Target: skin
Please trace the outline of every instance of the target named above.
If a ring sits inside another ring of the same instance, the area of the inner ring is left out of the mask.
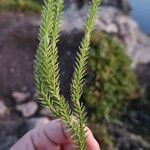
[[[51,121],[48,123],[42,126],[36,128],[32,130],[22,137],[10,150],[74,150],[78,149],[76,147],[70,139],[70,134],[66,132],[66,125],[64,125],[61,121],[57,119],[58,120]],[[87,138],[86,142],[87,150],[100,150],[99,144],[98,143],[95,139],[92,133],[89,128],[86,128],[87,132]]]

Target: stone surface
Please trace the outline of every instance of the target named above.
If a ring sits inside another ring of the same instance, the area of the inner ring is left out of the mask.
[[[102,4],[106,6],[112,6],[119,9],[126,14],[129,14],[131,10],[131,8],[129,4],[129,1],[127,0],[102,0]]]
[[[17,91],[30,91],[31,93],[34,91],[33,84],[34,86],[33,66],[33,62],[34,56],[38,41],[37,39],[37,35],[39,20],[39,15],[16,13],[15,14],[11,13],[0,13],[0,66],[0,96],[6,95],[12,96],[12,92]]]
[[[31,95],[32,94],[28,93],[19,92],[16,91],[12,93],[12,96],[16,103],[21,103],[27,101],[25,100],[29,100],[28,99]]]
[[[37,34],[39,22],[39,15],[32,15],[17,13],[7,13],[3,14],[0,14],[0,21],[1,19],[0,28],[0,34],[1,32],[0,41],[0,69],[1,67],[0,74],[1,77],[0,80],[1,85],[0,90],[0,96],[6,95],[10,95],[14,91],[22,91],[26,86],[26,91],[31,91],[29,92],[34,93],[34,79],[33,70],[34,72],[33,62],[38,41],[37,38]],[[146,64],[150,62],[150,40],[147,36],[140,32],[137,24],[129,16],[125,15],[120,11],[114,7],[107,6],[103,5],[98,13],[98,17],[96,21],[96,30],[106,32],[113,35],[117,37],[124,43],[127,53],[131,58],[133,62],[132,66],[135,68],[139,64]],[[75,9],[71,8],[68,9],[64,12],[61,27],[61,35],[59,45],[58,43],[60,60],[62,80],[62,87],[66,84],[66,80],[70,82],[70,77],[72,74],[72,68],[74,57],[78,48],[82,35],[85,18],[87,14],[87,6],[85,6],[77,12]],[[63,88],[63,90],[68,91],[68,89]]]
[[[114,149],[117,150],[149,150],[150,148],[150,143],[142,138],[140,135],[132,133],[126,128],[126,123],[123,127],[116,124],[111,124],[108,129],[109,129],[109,132],[112,137],[112,138],[114,142]]]
[[[5,116],[8,112],[8,108],[6,106],[3,101],[0,100],[0,117],[5,117]]]
[[[103,31],[114,35],[120,39],[124,44],[125,45],[127,54],[130,56],[133,62],[133,67],[136,67],[137,64],[144,63],[144,64],[150,62],[150,38],[143,34],[139,29],[137,23],[128,16],[124,15],[122,12],[117,9],[113,7],[108,7],[102,6],[98,14],[98,17],[96,21],[95,29],[98,31]],[[85,19],[85,17],[87,13],[87,7],[81,8],[78,12],[71,8],[67,10],[64,14],[62,24],[62,31],[68,33],[68,34],[73,32],[74,31],[78,32],[83,30]]]
[[[137,65],[135,70],[136,72],[137,77],[141,87],[141,89],[142,93],[141,91],[143,101],[150,107],[149,105],[150,103],[150,62],[148,63],[142,63]],[[142,58],[142,53],[141,56]]]
[[[22,123],[18,120],[20,119],[15,120],[11,120],[9,117],[9,119],[5,117],[6,118],[1,120],[0,118],[0,150],[9,150],[11,146],[15,144],[18,140],[18,129],[21,124]]]
[[[146,150],[150,149],[150,143],[149,143],[142,138],[141,136],[132,134],[131,133],[130,138],[131,142],[137,143],[138,144],[145,149],[148,149]]]
[[[126,14],[129,14],[131,10],[131,8],[128,0],[102,0],[102,5],[105,6],[112,6],[120,10]],[[64,0],[65,8],[69,8],[69,6],[74,7],[72,8],[76,7],[80,8],[81,7],[85,4],[88,4],[90,0]]]
[[[24,104],[20,104],[16,105],[16,110],[20,111],[24,117],[30,117],[34,115],[38,109],[38,104],[36,102],[32,101]]]

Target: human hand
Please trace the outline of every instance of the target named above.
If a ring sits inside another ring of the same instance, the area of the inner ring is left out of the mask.
[[[10,150],[50,150],[75,150],[76,148],[72,141],[70,141],[70,137],[66,131],[66,126],[58,119],[53,121],[52,121],[41,127],[38,127],[34,129],[29,132],[18,141]],[[87,135],[86,144],[87,150],[100,150],[99,144],[97,142],[94,138],[92,133],[88,127],[87,129]]]

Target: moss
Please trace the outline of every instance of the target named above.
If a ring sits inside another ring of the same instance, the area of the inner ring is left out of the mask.
[[[94,33],[92,39],[92,48],[90,52],[89,62],[88,66],[87,87],[83,95],[83,100],[85,101],[89,114],[91,120],[97,122],[105,120],[107,121],[111,121],[120,117],[127,109],[127,107],[126,107],[131,100],[137,87],[137,84],[135,76],[133,72],[130,67],[131,65],[131,61],[124,51],[124,48],[121,43],[116,40],[115,40],[108,35],[100,33]]]
[[[0,3],[0,11],[21,11],[25,12],[28,11],[39,12],[41,11],[41,7],[40,2],[39,2],[35,0],[1,0]]]

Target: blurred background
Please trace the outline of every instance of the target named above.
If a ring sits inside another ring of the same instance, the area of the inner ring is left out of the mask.
[[[91,41],[91,45],[85,89],[81,100],[85,103],[87,113],[89,118],[88,123],[100,145],[102,150],[149,150],[150,148],[150,68],[150,3],[148,0],[136,1],[138,0],[103,0],[102,5],[99,11],[95,26],[95,30],[92,35]],[[50,112],[44,108],[37,102],[37,96],[34,87],[34,71],[33,62],[38,44],[38,29],[40,21],[40,15],[42,0],[0,0],[0,150],[7,150],[21,137],[28,131],[35,127],[40,125],[52,118]],[[60,40],[58,43],[60,67],[60,73],[61,93],[65,96],[68,101],[70,100],[69,93],[71,78],[73,71],[73,67],[77,50],[84,33],[83,29],[88,7],[89,0],[64,0],[64,10],[62,18]]]

